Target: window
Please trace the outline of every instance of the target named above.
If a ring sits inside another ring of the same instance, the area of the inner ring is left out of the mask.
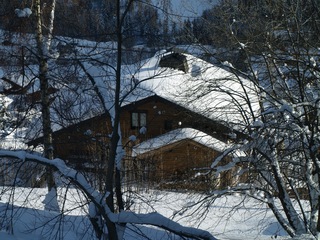
[[[147,122],[147,113],[145,112],[132,112],[131,115],[131,127],[134,128],[138,128],[145,127]]]

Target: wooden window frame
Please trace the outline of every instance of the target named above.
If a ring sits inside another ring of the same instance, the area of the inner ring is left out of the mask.
[[[147,117],[148,119],[147,114],[148,116],[147,111],[132,111],[130,114],[130,121],[131,129],[140,129],[142,127],[146,127],[147,125]],[[137,124],[135,123],[134,122],[134,114],[137,114]],[[142,116],[145,115],[144,120],[144,126],[142,123]]]

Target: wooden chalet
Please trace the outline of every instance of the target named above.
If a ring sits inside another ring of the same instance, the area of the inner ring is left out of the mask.
[[[203,189],[209,186],[222,186],[231,182],[226,178],[221,182],[217,179],[212,180],[206,173],[214,158],[220,154],[223,149],[213,147],[198,141],[191,136],[180,137],[179,141],[167,142],[155,148],[144,149],[143,153],[137,154],[134,150],[143,143],[153,140],[156,142],[159,137],[179,129],[190,129],[223,143],[227,143],[230,130],[223,125],[185,108],[157,95],[154,95],[124,106],[121,110],[121,129],[123,144],[126,154],[124,161],[124,179],[129,183],[157,184],[163,187],[186,187],[188,183],[193,189]],[[96,179],[94,184],[101,185],[105,168],[108,155],[109,134],[111,133],[111,121],[106,113],[53,132],[53,140],[55,157],[63,159],[92,179]],[[28,143],[35,146],[41,143],[41,138]],[[170,182],[178,181],[180,185],[171,186]],[[191,181],[198,184],[191,185]]]
[[[234,99],[228,94],[230,90],[237,92],[250,83],[242,79],[238,84],[229,72],[186,54],[169,52],[156,54],[154,58],[148,59],[131,80],[125,79],[129,81],[129,87],[139,83],[139,89],[126,99],[127,103],[121,107],[120,122],[123,145],[126,153],[122,162],[124,171],[123,178],[128,184],[142,183],[147,184],[156,184],[161,187],[185,187],[197,189],[214,188],[231,185],[234,181],[230,172],[223,176],[213,176],[207,173],[214,158],[221,154],[225,148],[220,146],[226,145],[234,133],[241,138],[241,134],[225,126],[220,122],[236,122],[240,119],[231,108],[234,104]],[[96,179],[95,183],[100,185],[103,178],[108,157],[109,136],[112,130],[110,119],[106,113],[86,120],[53,133],[54,151],[55,157],[63,159],[87,175],[91,179]],[[217,79],[223,80],[216,91],[209,92],[203,96],[194,96],[191,108],[187,105],[185,99],[177,98],[178,88],[182,92],[189,92],[189,87],[194,86],[194,82],[204,78]],[[173,133],[177,133],[178,140],[170,141],[159,144],[160,140]],[[208,137],[219,146],[202,141],[197,135]],[[214,111],[206,112],[208,103],[219,107]],[[39,139],[28,143],[35,146],[42,141]],[[240,105],[245,101],[240,97],[236,103]],[[146,145],[155,142],[158,147]],[[100,75],[92,76],[99,79]],[[153,79],[148,82],[144,79]],[[182,132],[176,132],[179,128]],[[226,111],[227,107],[231,111]],[[172,186],[171,182],[176,184]],[[247,90],[246,94],[251,91]]]

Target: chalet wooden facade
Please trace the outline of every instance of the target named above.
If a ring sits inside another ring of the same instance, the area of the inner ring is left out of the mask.
[[[227,142],[229,129],[222,125],[197,113],[193,112],[162,97],[154,95],[121,107],[121,129],[123,144],[126,154],[124,161],[124,179],[129,183],[142,183],[151,184],[155,183],[163,187],[173,187],[167,183],[179,181],[180,187],[193,186],[200,189],[210,186],[214,187],[230,184],[230,179],[226,177],[222,182],[218,178],[214,179],[204,174],[210,166],[213,159],[221,153],[218,149],[195,140],[189,137],[182,138],[178,141],[168,142],[156,148],[145,149],[143,153],[137,155],[134,151],[135,147],[152,139],[157,142],[157,138],[178,129],[193,129],[221,142]],[[111,131],[110,119],[107,114],[103,114],[62,129],[53,133],[55,157],[63,159],[95,180],[94,184],[101,185],[98,181],[102,181],[108,155],[108,144]],[[37,146],[39,139],[29,143]],[[135,136],[134,142],[132,136]]]
[[[222,178],[209,172],[210,166],[213,160],[220,155],[219,151],[200,142],[198,138],[194,132],[200,133],[194,129],[184,128],[179,131],[171,132],[178,137],[168,138],[155,148],[152,147],[152,144],[148,144],[151,140],[135,146],[134,151],[138,149],[143,145],[143,149],[133,154],[133,158],[129,163],[131,164],[127,175],[129,179],[137,179],[142,183],[157,183],[160,188],[173,188],[199,190],[217,189],[218,188],[232,185],[232,176],[231,172],[225,174]],[[191,133],[189,136],[179,137],[177,135],[187,131]]]
[[[171,182],[178,183],[181,188],[185,187],[197,189],[216,188],[232,185],[235,181],[230,171],[224,175],[207,174],[213,159],[222,153],[231,136],[241,137],[241,134],[225,126],[236,123],[243,118],[236,107],[247,104],[238,91],[245,91],[246,96],[250,96],[250,82],[233,77],[228,71],[203,61],[191,55],[172,52],[159,52],[153,57],[147,60],[137,69],[127,75],[123,74],[123,82],[124,88],[132,90],[121,108],[120,121],[122,142],[126,154],[122,162],[124,171],[123,180],[130,184],[142,183],[149,184],[156,184],[162,187],[175,187],[167,185]],[[53,136],[55,156],[65,160],[88,176],[89,179],[96,179],[94,183],[100,185],[103,180],[109,153],[109,136],[112,132],[110,118],[106,113],[86,120],[55,132]],[[206,89],[205,94],[191,94],[186,102],[185,96],[177,97],[183,93],[192,93],[196,83],[200,83],[197,88]],[[104,81],[100,74],[101,70],[98,66],[90,65],[92,74],[100,73],[91,77]],[[180,130],[182,130],[175,139],[159,144],[159,140]],[[240,99],[235,99],[229,94],[230,90],[236,92]],[[214,84],[214,91],[206,85],[207,81]],[[35,146],[42,141],[36,140],[29,143]],[[208,137],[214,144],[202,141]],[[188,106],[188,101],[192,101],[192,106]],[[199,134],[205,136],[199,138]],[[156,144],[148,146],[152,142]]]

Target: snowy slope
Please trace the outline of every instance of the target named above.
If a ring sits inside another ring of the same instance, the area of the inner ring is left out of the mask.
[[[183,193],[159,191],[151,191],[141,193],[140,198],[135,198],[130,210],[142,213],[156,211],[164,215],[173,219],[186,226],[192,226],[208,230],[210,232],[219,239],[246,239],[250,240],[257,239],[265,240],[270,239],[286,239],[287,235],[278,224],[271,211],[266,208],[263,204],[236,195],[232,196],[227,196],[216,200],[213,204],[207,205],[203,204],[197,211],[199,215],[187,215],[197,208],[192,206],[200,197],[200,195]],[[0,231],[0,239],[13,240],[33,240],[37,239],[50,240],[56,239],[71,240],[79,240],[77,239],[89,240],[94,239],[94,234],[88,218],[88,208],[87,199],[78,191],[72,188],[66,189],[58,189],[60,206],[64,209],[65,215],[61,216],[53,212],[45,211],[42,202],[47,189],[38,189],[16,188],[14,197],[15,207],[6,204],[11,201],[10,196],[11,190],[4,194],[0,200],[0,216],[3,217],[3,215],[12,216],[13,230],[13,235],[9,233],[10,225],[10,221],[6,222],[2,222],[2,226],[8,228]],[[128,240],[145,239],[161,240],[178,239],[182,239],[170,235],[162,230],[156,228],[145,226],[129,226],[126,231],[124,239]],[[207,210],[207,219],[198,218]],[[0,191],[7,190],[3,186]],[[28,201],[26,201],[26,196],[29,196]],[[152,207],[148,204],[153,202]],[[189,211],[184,208],[190,207]]]

